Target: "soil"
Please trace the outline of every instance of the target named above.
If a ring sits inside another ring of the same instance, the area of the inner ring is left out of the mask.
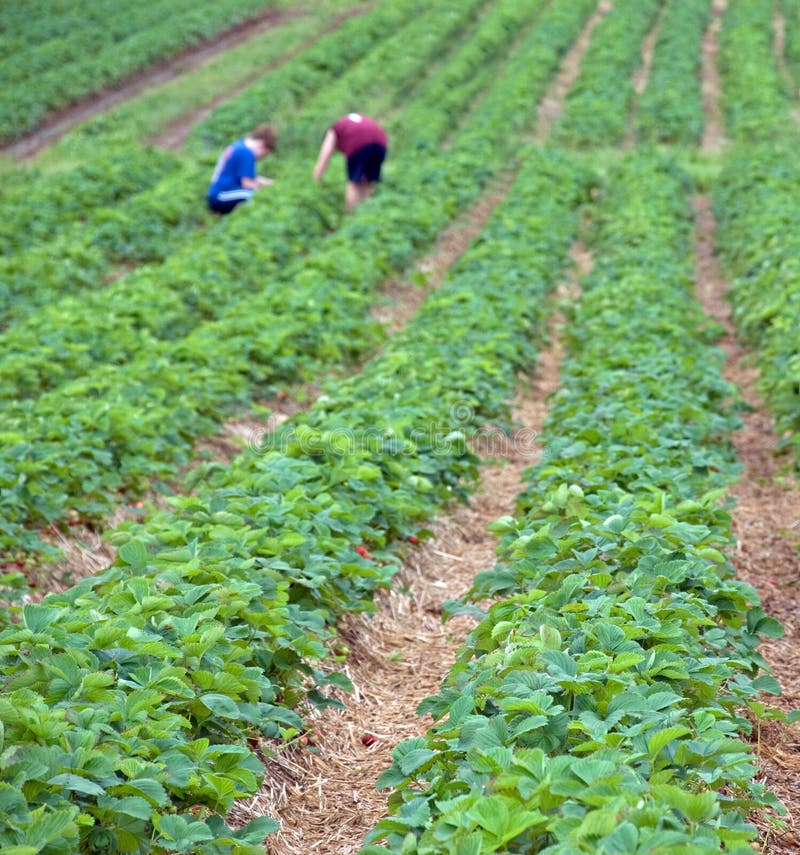
[[[701,151],[707,154],[716,154],[721,152],[725,143],[724,126],[720,104],[721,83],[718,66],[719,38],[723,16],[727,6],[727,0],[714,0],[712,7],[712,17],[702,43],[702,91],[705,120],[704,130],[701,142]]]
[[[773,46],[779,71],[788,91],[799,94],[796,83],[787,63],[785,53],[786,31],[786,23],[782,12],[776,6],[773,22],[774,39]],[[800,128],[800,105],[796,104],[792,110],[792,116]]]
[[[642,60],[639,67],[632,77],[631,83],[634,93],[637,97],[643,93],[649,80],[656,42],[663,15],[663,7],[654,25],[645,37],[642,43],[641,54]],[[628,122],[629,127],[622,144],[623,151],[629,149],[636,143],[636,131],[632,114]]]
[[[217,55],[288,19],[302,15],[302,9],[267,9],[198,45],[187,49],[139,72],[126,80],[92,94],[81,100],[55,111],[35,130],[12,142],[0,143],[0,155],[9,154],[19,160],[31,158],[44,147],[55,142],[76,126],[132,98],[146,89],[162,85],[195,68]],[[219,103],[232,97],[249,83],[245,82],[234,91],[226,92],[206,108],[188,113],[171,123],[162,134],[149,142],[169,148],[176,147],[183,143],[192,126]],[[367,8],[362,6],[340,14],[327,30],[334,29],[349,16],[362,13]],[[301,48],[308,49],[310,42]]]
[[[240,823],[264,814],[281,820],[281,831],[266,840],[269,855],[349,855],[358,851],[364,836],[386,811],[386,794],[376,790],[377,777],[390,765],[390,749],[403,739],[423,734],[432,721],[413,715],[419,702],[437,691],[472,623],[467,617],[441,623],[441,603],[467,592],[476,574],[494,566],[496,539],[486,528],[494,519],[514,511],[514,501],[522,486],[521,470],[536,462],[540,449],[536,443],[547,409],[547,398],[557,387],[561,350],[556,331],[562,319],[557,313],[552,322],[551,345],[541,353],[535,376],[521,382],[513,414],[521,426],[515,434],[491,448],[494,464],[481,467],[481,488],[469,507],[460,507],[432,525],[433,539],[410,551],[391,590],[377,595],[375,615],[354,617],[343,622],[340,632],[350,651],[345,669],[356,690],[341,697],[346,709],[314,713],[314,728],[301,742],[270,746],[263,789],[252,799],[237,806],[230,819]],[[430,270],[425,289],[391,282],[388,289],[396,303],[389,316],[380,308],[380,319],[396,328],[412,315],[425,291],[435,287],[510,185],[507,176],[473,208],[464,225],[444,235],[422,267]],[[603,0],[562,64],[561,70],[540,104],[535,138],[545,138],[561,112],[564,97],[576,76],[592,30],[612,6]],[[557,297],[575,297],[578,279],[591,269],[591,255],[579,244],[571,251],[576,272]]]
[[[340,636],[349,648],[346,671],[356,690],[339,695],[346,709],[311,713],[312,728],[306,737],[291,744],[266,746],[276,752],[266,760],[266,782],[255,798],[237,807],[231,819],[242,822],[262,814],[280,818],[283,829],[266,841],[269,855],[351,855],[358,851],[364,836],[385,811],[386,794],[375,789],[378,776],[391,764],[390,751],[402,739],[423,735],[433,720],[413,714],[418,702],[436,693],[473,621],[465,616],[442,623],[442,600],[457,598],[468,590],[476,574],[494,566],[496,539],[486,528],[491,521],[514,511],[514,501],[522,485],[522,470],[536,462],[541,450],[536,441],[547,410],[547,398],[557,387],[561,349],[555,331],[562,320],[557,314],[551,326],[551,343],[540,355],[536,376],[522,382],[513,413],[521,427],[509,437],[486,437],[494,462],[481,468],[481,488],[468,507],[459,507],[432,525],[433,538],[411,549],[391,590],[378,593],[376,614],[347,618],[340,627]],[[576,277],[563,287],[556,300],[575,293],[577,277],[585,273],[591,258],[578,244],[573,249]]]
[[[736,502],[733,517],[733,529],[737,543],[732,559],[738,578],[755,588],[766,613],[782,622],[786,634],[780,639],[764,639],[759,649],[784,689],[779,698],[764,697],[766,705],[787,713],[800,708],[800,678],[797,667],[797,652],[800,641],[800,493],[788,458],[777,451],[777,438],[772,420],[758,392],[758,373],[751,355],[736,339],[731,321],[731,308],[726,296],[728,287],[714,255],[715,224],[709,196],[696,197],[696,276],[698,295],[706,312],[726,329],[719,343],[727,354],[724,376],[737,387],[750,410],[742,415],[744,426],[733,436],[734,447],[745,468],[741,477],[729,492]],[[762,832],[764,855],[786,855],[800,851],[800,796],[797,785],[800,768],[800,725],[786,726],[774,721],[760,726],[753,738],[761,779],[787,807],[786,830],[776,829],[767,817],[752,817]]]
[[[157,134],[149,138],[147,142],[163,149],[172,150],[180,148],[186,140],[193,127],[202,121],[220,105],[234,97],[253,83],[256,78],[241,82],[236,88],[221,94],[204,106],[188,112],[169,123]],[[364,13],[370,7],[363,5],[343,12],[336,16],[333,22],[321,33],[299,46],[276,62],[269,65],[260,71],[258,77],[279,67],[306,50],[323,35],[336,29],[348,18]]]
[[[277,855],[345,855],[358,851],[363,835],[385,811],[385,794],[376,792],[375,779],[389,765],[389,751],[401,739],[423,733],[431,722],[412,714],[418,702],[436,691],[471,623],[466,617],[442,624],[441,602],[466,592],[475,574],[494,565],[495,538],[488,533],[487,524],[510,511],[521,484],[521,470],[537,460],[536,438],[545,415],[547,396],[557,388],[560,354],[555,318],[551,345],[542,352],[536,377],[521,382],[514,413],[523,427],[493,454],[496,462],[481,469],[482,487],[470,506],[456,508],[433,525],[434,538],[409,549],[394,589],[378,594],[376,615],[353,617],[341,622],[341,637],[350,649],[345,668],[356,690],[343,697],[347,709],[314,714],[314,730],[294,743],[271,747],[264,786],[254,799],[236,806],[231,818],[235,823],[264,814],[281,819],[283,830],[267,840],[267,852]],[[705,311],[726,329],[720,343],[728,355],[724,375],[738,387],[749,408],[733,443],[746,469],[730,493],[737,500],[732,519],[737,542],[733,557],[738,576],[756,590],[766,611],[784,624],[784,638],[764,641],[760,650],[784,688],[781,697],[764,701],[785,712],[800,707],[797,654],[800,617],[800,493],[789,461],[779,454],[772,421],[758,393],[758,374],[751,355],[733,335],[725,281],[714,253],[715,224],[709,197],[696,197],[696,289]],[[788,810],[781,830],[765,816],[752,817],[761,832],[761,851],[767,855],[800,853],[800,730],[771,720],[758,726],[752,738],[759,765],[759,779],[775,792]],[[374,316],[393,330],[403,327],[430,288],[435,288],[505,193],[511,176],[504,176],[440,242],[419,267],[427,276],[423,288],[406,280],[386,283],[385,300],[373,309]],[[706,155],[718,154],[725,146],[724,125],[719,105],[718,36],[727,0],[715,0],[703,45],[703,92],[706,121],[701,148]],[[612,5],[602,0],[539,108],[535,139],[544,142],[559,116],[565,95],[576,78],[593,29]],[[60,543],[72,552],[62,584],[105,567],[114,556],[92,531]],[[272,426],[242,416],[198,450],[221,460],[229,459],[244,443],[255,441]],[[20,152],[31,153],[107,104],[95,101],[68,111],[50,127],[40,129]],[[578,278],[591,267],[591,258],[580,245],[574,247],[575,279],[563,287],[574,297]],[[276,423],[304,406],[292,396],[270,402]],[[144,75],[112,93],[119,101],[155,81]],[[170,131],[173,141],[198,118],[195,113]],[[776,21],[776,52],[782,57],[781,26]],[[261,21],[264,27],[275,25],[279,12]],[[642,74],[646,78],[648,47],[644,44]],[[140,512],[134,507],[120,513],[120,518]],[[185,69],[188,58],[170,64]],[[313,398],[314,390],[306,390],[302,400]],[[217,39],[217,51],[230,45]]]

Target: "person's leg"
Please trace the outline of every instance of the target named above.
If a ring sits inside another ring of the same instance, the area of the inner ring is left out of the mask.
[[[221,202],[215,197],[207,197],[208,208],[214,213],[220,215],[225,215],[231,212],[237,203],[225,202]]]
[[[248,189],[243,188],[235,190],[224,191],[213,197],[208,197],[208,204],[212,211],[221,214],[229,214],[239,204],[250,199],[254,191]]]
[[[356,151],[348,158],[346,163],[347,179],[345,191],[345,207],[348,212],[352,211],[358,204],[373,194],[376,183],[380,180],[380,170],[385,154],[385,149],[381,146],[370,144]]]
[[[345,207],[348,212],[351,212],[363,198],[361,192],[361,184],[349,180],[346,182],[345,195]]]
[[[352,200],[350,210],[358,204],[371,196],[374,192],[381,177],[381,169],[387,150],[382,146],[375,144],[371,144],[358,151],[358,171],[353,170],[348,173],[350,179],[348,183],[354,185],[348,189],[348,200]]]

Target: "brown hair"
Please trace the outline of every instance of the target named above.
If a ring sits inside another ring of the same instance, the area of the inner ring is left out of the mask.
[[[275,132],[271,127],[266,124],[260,124],[250,134],[251,138],[262,141],[264,143],[265,147],[268,152],[274,152],[276,147],[277,137]]]

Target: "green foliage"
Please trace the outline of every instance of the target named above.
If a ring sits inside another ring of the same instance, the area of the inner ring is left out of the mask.
[[[426,736],[400,743],[378,785],[393,788],[389,815],[369,833],[363,853],[519,852],[574,853],[747,851],[757,831],[745,821],[749,809],[781,808],[754,780],[756,769],[750,746],[738,737],[751,729],[743,707],[758,715],[760,692],[779,690],[757,650],[759,636],[780,634],[782,628],[764,615],[751,588],[736,580],[724,550],[732,541],[729,513],[720,498],[737,473],[728,437],[738,422],[731,412],[732,388],[719,377],[721,361],[692,299],[688,267],[691,224],[685,177],[666,159],[641,150],[621,160],[608,176],[592,221],[596,267],[583,281],[583,299],[572,309],[567,335],[569,353],[540,439],[546,452],[529,472],[517,516],[500,519],[492,528],[501,538],[499,566],[476,577],[472,591],[449,611],[480,615],[439,693],[419,706],[437,720]]]
[[[555,285],[586,194],[587,175],[562,157],[550,152],[532,154],[518,192],[495,216],[484,238],[403,334],[361,373],[276,433],[269,444],[244,454],[230,467],[200,472],[192,496],[172,499],[173,511],[155,514],[146,524],[122,526],[114,536],[119,558],[107,571],[37,605],[23,607],[20,623],[0,633],[0,663],[4,684],[0,714],[8,742],[3,781],[23,792],[28,811],[77,803],[79,845],[84,851],[221,852],[232,833],[213,819],[260,783],[261,766],[244,742],[254,734],[289,740],[304,727],[296,709],[302,701],[327,705],[326,685],[349,686],[327,661],[331,627],[342,613],[369,610],[375,588],[388,584],[396,565],[390,541],[408,535],[440,505],[464,494],[475,479],[477,458],[467,445],[487,423],[508,424],[507,404],[520,370],[535,357],[530,332],[542,333],[544,297]],[[386,381],[403,371],[404,395],[395,394]],[[370,558],[353,547],[368,544]],[[508,276],[517,264],[526,274]]]
[[[727,7],[720,39],[719,67],[722,79],[722,104],[726,125],[726,134],[735,141],[746,143],[794,139],[796,133],[787,86],[780,74],[773,45],[772,25],[775,5],[769,0],[732,0]]]
[[[654,52],[647,85],[636,106],[635,121],[639,139],[652,143],[673,143],[687,145],[698,145],[703,131],[704,119],[701,87],[702,39],[710,19],[711,0],[672,0],[666,3],[659,23]]]
[[[119,82],[161,59],[209,39],[218,32],[247,20],[265,7],[265,0],[232,0],[223,8],[217,3],[188,3],[184,0],[156,0],[134,7],[122,2],[107,2],[93,11],[74,3],[61,4],[61,8],[36,14],[26,8],[3,16],[4,49],[0,72],[7,85],[0,97],[0,139],[15,138],[33,129],[53,111]]]
[[[0,544],[5,554],[0,651],[0,849],[10,855],[125,852],[257,855],[278,823],[264,817],[234,832],[221,818],[262,781],[259,740],[291,740],[306,727],[303,710],[335,704],[328,687],[351,688],[332,647],[334,625],[343,614],[368,611],[397,568],[398,546],[451,500],[469,498],[484,444],[512,427],[508,404],[519,373],[530,367],[592,178],[563,152],[520,147],[520,134],[595,2],[401,3],[375,5],[212,114],[193,140],[200,162],[179,169],[167,154],[115,148],[86,168],[11,182],[1,203],[10,223],[0,233],[6,329],[0,364],[6,418],[0,460]],[[545,449],[514,514],[494,523],[501,561],[447,610],[479,617],[440,692],[420,705],[436,722],[427,735],[396,745],[379,785],[396,790],[363,853],[745,853],[756,834],[747,812],[781,807],[754,779],[750,718],[779,717],[761,698],[781,690],[758,651],[759,640],[783,632],[734,574],[726,552],[733,539],[724,490],[739,472],[728,437],[736,427],[736,393],[720,376],[719,328],[701,316],[691,297],[689,179],[668,159],[646,149],[619,160],[606,153],[590,231],[597,262],[580,304],[566,309],[569,355],[542,439]],[[792,153],[778,143],[731,157],[722,176],[723,252],[737,271],[737,321],[760,342],[780,413],[795,427],[793,275],[785,223],[794,221]],[[300,379],[326,385],[329,393],[227,466],[202,466],[168,507],[111,534],[118,558],[105,572],[39,604],[26,603],[17,558],[44,548],[35,530],[76,512],[89,521],[188,462],[193,442],[249,397]],[[477,242],[411,323],[353,378],[329,383],[325,376],[376,349],[384,336],[366,313],[379,282],[408,266],[509,161],[513,153],[525,166]],[[640,39],[656,19],[659,3],[623,0],[598,29],[559,130],[559,140],[580,147],[618,143],[628,117]],[[699,129],[696,45],[708,15],[708,0],[665,6],[651,82],[637,112],[640,134],[659,142],[696,139]],[[788,104],[766,52],[770,4],[731,1],[723,43],[727,113],[734,136],[785,134]],[[343,222],[333,192],[308,185],[307,160],[335,112],[363,106],[389,117],[392,153],[380,193]],[[214,152],[265,112],[281,127],[278,194],[265,193],[214,227],[198,201]],[[15,13],[0,39],[13,55],[25,30]],[[172,2],[164,0],[133,15],[138,24]],[[55,44],[35,61],[64,60]],[[111,119],[88,130],[103,139]],[[117,279],[125,264],[149,264]]]
[[[784,17],[785,25],[784,52],[787,63],[795,79],[798,79],[798,72],[800,72],[800,9],[793,3],[786,0],[781,0],[779,7],[780,11]]]
[[[120,488],[136,492],[186,462],[194,438],[213,429],[233,405],[247,399],[253,390],[307,379],[364,355],[379,342],[379,329],[364,316],[372,290],[389,274],[407,266],[505,163],[514,145],[506,116],[531,117],[531,91],[542,91],[591,4],[543,16],[508,63],[505,74],[462,124],[448,152],[427,152],[432,139],[425,133],[392,156],[403,164],[404,182],[382,186],[380,195],[306,257],[302,254],[313,234],[327,232],[338,217],[300,177],[289,182],[265,223],[259,196],[228,222],[218,224],[209,240],[172,255],[162,268],[145,268],[98,293],[60,300],[7,331],[0,373],[10,398],[40,397],[7,405],[9,448],[0,461],[0,484],[7,488],[2,504],[9,530],[0,545],[35,547],[40,524],[64,519],[69,508],[93,520],[109,510]],[[486,17],[484,48],[508,34],[511,2]],[[407,110],[412,128],[436,104],[439,88],[425,89],[432,102],[421,100]],[[470,86],[451,88],[449,104],[466,106],[474,93]],[[465,50],[452,58],[462,77],[469,76],[475,55]],[[399,73],[407,80],[411,67],[402,61]],[[530,63],[545,60],[535,78]],[[443,67],[443,79],[449,80],[452,68]],[[427,41],[417,59],[424,63]],[[295,163],[285,178],[302,168]]]
[[[553,131],[554,141],[560,144],[585,148],[612,145],[620,143],[628,121],[628,115],[634,92],[630,77],[641,60],[640,43],[647,31],[655,22],[659,7],[659,0],[624,0],[614,3],[611,10],[593,32],[590,45],[582,61],[580,75],[567,94],[564,109]]]
[[[728,157],[715,189],[714,201],[719,225],[718,230],[721,259],[732,281],[731,294],[735,322],[740,335],[755,347],[760,371],[760,384],[776,421],[776,430],[793,452],[796,462],[800,432],[797,401],[800,378],[800,357],[797,344],[798,319],[797,304],[800,291],[800,271],[797,264],[797,241],[792,224],[800,212],[797,201],[800,184],[800,176],[791,153],[794,144],[778,142],[736,149]]]

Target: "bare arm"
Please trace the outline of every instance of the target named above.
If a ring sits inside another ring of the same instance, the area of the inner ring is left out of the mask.
[[[323,140],[313,172],[314,180],[320,181],[335,150],[336,144],[336,136],[333,129],[328,129]]]
[[[241,185],[246,189],[256,190],[262,187],[273,184],[273,180],[262,176],[256,176],[252,178],[246,177],[241,178]]]

